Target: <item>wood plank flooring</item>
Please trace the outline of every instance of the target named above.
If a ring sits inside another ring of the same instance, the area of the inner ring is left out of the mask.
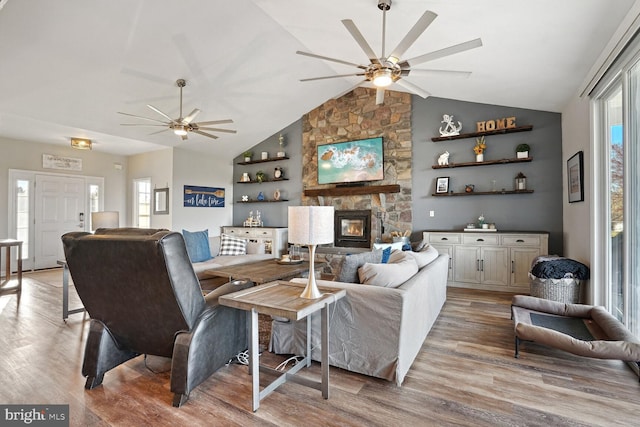
[[[509,308],[512,294],[449,288],[447,303],[401,387],[389,382],[331,368],[330,400],[322,399],[320,392],[292,383],[284,384],[264,400],[256,413],[251,412],[251,385],[245,366],[234,364],[222,368],[192,392],[189,401],[179,409],[171,406],[167,360],[148,357],[146,368],[143,356],[132,360],[107,373],[102,386],[90,391],[85,390],[81,368],[88,322],[84,314],[72,314],[66,323],[61,320],[62,290],[58,283],[46,284],[46,274],[25,274],[22,294],[0,293],[0,404],[70,404],[71,426],[301,426],[591,426],[638,425],[640,413],[640,385],[636,376],[624,362],[582,358],[529,343],[524,343],[519,360],[513,357],[514,340]],[[261,363],[275,366],[285,358],[264,352]],[[321,367],[315,363],[304,375],[319,376]],[[71,308],[79,303],[72,291]],[[62,272],[58,270],[49,273],[61,278]],[[266,384],[267,376],[261,374],[261,382]]]

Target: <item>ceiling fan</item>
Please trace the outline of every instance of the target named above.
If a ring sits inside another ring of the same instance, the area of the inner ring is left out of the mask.
[[[378,0],[378,8],[383,11],[382,35],[382,52],[379,58],[362,35],[352,20],[346,19],[341,21],[351,35],[369,58],[370,64],[362,65],[338,59],[301,51],[295,52],[298,54],[347,65],[355,66],[362,71],[355,73],[303,79],[299,81],[308,81],[355,76],[363,76],[364,80],[340,95],[347,93],[366,82],[370,82],[377,88],[376,95],[376,104],[382,104],[384,100],[384,88],[392,84],[396,83],[411,92],[425,98],[431,94],[405,79],[411,74],[445,73],[469,76],[470,72],[441,70],[420,70],[410,68],[413,66],[482,46],[482,40],[479,38],[428,53],[406,60],[401,60],[402,56],[435,19],[438,15],[430,11],[425,12],[388,57],[385,52],[386,18],[386,13],[391,7],[392,0]]]
[[[188,139],[187,134],[191,132],[211,138],[216,139],[219,137],[208,132],[213,132],[236,133],[234,130],[210,127],[207,126],[222,124],[233,123],[233,120],[229,119],[212,121],[196,122],[192,122],[201,111],[196,108],[187,116],[183,118],[183,110],[182,95],[183,89],[186,85],[185,79],[177,79],[176,84],[180,89],[180,111],[178,119],[173,119],[169,116],[152,105],[148,104],[146,106],[169,121],[165,121],[121,112],[117,113],[149,121],[161,123],[162,124],[121,124],[124,126],[162,126],[167,128],[151,134],[173,130],[173,132],[184,140]]]

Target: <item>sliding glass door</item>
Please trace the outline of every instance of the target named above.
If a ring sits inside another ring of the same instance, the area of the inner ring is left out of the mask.
[[[601,296],[596,303],[605,305],[610,312],[627,326],[636,336],[640,336],[640,143],[639,132],[640,110],[640,55],[628,56],[617,64],[617,69],[611,70],[611,78],[603,83],[604,88],[595,97],[595,132],[594,158],[596,163],[594,181],[596,186],[594,214],[597,224],[594,245],[598,248],[603,248],[602,259],[596,258],[596,269],[604,269],[603,274],[597,275],[595,285],[600,288]]]

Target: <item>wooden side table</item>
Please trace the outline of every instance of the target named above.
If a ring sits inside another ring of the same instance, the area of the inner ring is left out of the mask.
[[[249,347],[250,359],[249,372],[252,376],[252,408],[255,412],[259,407],[260,401],[267,396],[279,386],[288,380],[322,391],[322,395],[325,399],[329,399],[329,372],[328,307],[346,295],[345,289],[318,288],[323,295],[316,299],[305,299],[299,297],[306,285],[282,281],[277,281],[221,296],[218,301],[222,305],[245,310],[250,312],[250,338]],[[283,317],[295,321],[307,318],[307,337],[305,358],[288,371],[284,373],[265,366],[259,366],[258,351],[258,313]],[[322,368],[321,381],[317,382],[294,376],[302,367],[311,365],[311,322],[308,316],[321,310],[321,364]],[[261,391],[259,383],[259,370],[277,374],[280,376]]]
[[[11,247],[17,247],[17,278],[18,282],[17,291],[21,291],[22,283],[22,246],[23,242],[19,240],[11,239],[0,239],[0,248],[6,248],[5,280],[7,284],[11,279]]]

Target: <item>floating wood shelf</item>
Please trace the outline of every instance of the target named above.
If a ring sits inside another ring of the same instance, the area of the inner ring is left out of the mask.
[[[241,184],[249,184],[264,183],[271,182],[284,181],[288,181],[288,178],[275,178],[271,179],[267,179],[260,181],[255,180],[249,181],[239,181],[236,183]]]
[[[506,191],[499,190],[501,191],[493,191],[481,192],[475,191],[471,192],[449,193],[433,193],[432,196],[439,197],[466,196],[492,195],[500,195],[523,194],[530,194],[534,192],[534,190],[512,190]]]
[[[308,197],[321,196],[347,196],[386,193],[400,193],[400,185],[396,184],[390,185],[368,186],[343,187],[308,189],[304,190],[303,194]]]
[[[239,201],[235,202],[239,204],[256,203],[270,203],[287,202],[290,200],[286,199],[274,200],[270,200],[264,199],[266,200],[259,200]]]
[[[531,131],[533,127],[532,125],[527,125],[513,128],[488,131],[469,133],[467,133],[451,136],[432,137],[431,139],[433,142],[453,140],[478,137],[483,136],[494,135],[520,132]]]
[[[461,167],[480,166],[502,164],[513,163],[532,162],[532,157],[527,157],[525,158],[510,158],[506,159],[492,160],[480,162],[471,162],[455,163],[451,163],[447,165],[433,165],[432,168],[437,169],[456,168]]]
[[[253,160],[246,162],[239,162],[236,164],[241,165],[245,165],[256,164],[261,163],[278,161],[283,160],[287,160],[289,159],[288,155],[283,157],[278,157],[265,159],[261,159]]]

